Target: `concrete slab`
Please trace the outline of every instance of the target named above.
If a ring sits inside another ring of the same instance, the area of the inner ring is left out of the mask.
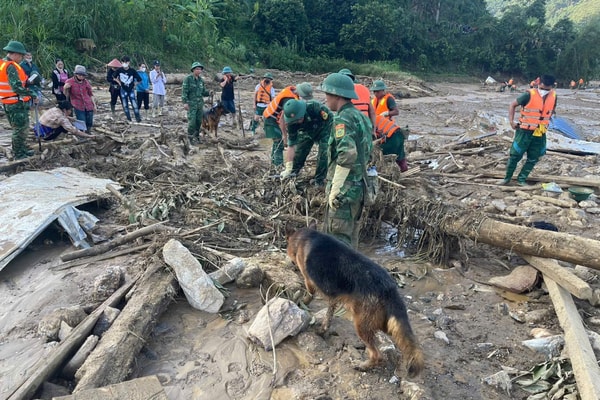
[[[134,400],[169,400],[157,377],[154,375],[152,376],[144,377],[100,388],[87,390],[74,394],[68,396],[56,397],[52,400],[121,400],[125,399]]]
[[[46,171],[27,171],[10,177],[0,182],[0,271],[22,251],[51,223],[58,217],[67,206],[76,206],[93,201],[103,195],[110,193],[105,186],[110,183],[116,187],[120,187],[113,180],[96,178],[74,168],[64,167]]]

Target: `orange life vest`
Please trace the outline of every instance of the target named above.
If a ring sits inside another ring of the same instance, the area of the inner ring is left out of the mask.
[[[552,89],[543,99],[536,88],[529,91],[530,95],[530,100],[521,110],[521,115],[519,119],[520,128],[527,130],[535,130],[540,125],[548,125],[556,104],[556,92]]]
[[[271,95],[272,83],[265,85],[263,80],[260,84],[258,89],[255,94],[255,104],[261,103],[265,104],[269,104],[272,100]]]
[[[372,100],[372,104],[375,110],[376,115],[379,115],[386,111],[391,111],[388,109],[387,102],[388,98],[394,98],[390,93],[386,93],[385,95],[378,100],[375,96]]]
[[[283,89],[269,104],[263,114],[263,117],[266,119],[272,117],[278,121],[282,113],[282,101],[287,98],[299,99],[299,96],[295,93],[296,87],[294,86],[288,86]]]
[[[581,86],[584,82],[583,78],[580,78],[579,83]]]
[[[376,115],[376,137],[379,138],[384,137],[391,138],[393,135],[400,127],[395,124],[394,121],[381,115]]]
[[[361,84],[355,84],[354,87],[357,94],[359,98],[351,100],[355,107],[364,114],[368,117],[368,113],[370,100],[370,93],[369,89],[365,86]]]
[[[511,86],[512,86],[514,82],[515,81],[511,78],[510,80],[509,78],[508,85]]]
[[[25,87],[25,83],[27,79],[27,75],[21,66],[17,63],[13,61],[7,60],[3,60],[0,66],[0,101],[4,104],[14,104],[20,101],[27,102],[32,98],[29,96],[25,96],[21,97],[16,93],[14,91],[10,85],[7,72],[8,66],[12,64],[16,68],[19,75],[19,78],[22,83],[23,87]]]

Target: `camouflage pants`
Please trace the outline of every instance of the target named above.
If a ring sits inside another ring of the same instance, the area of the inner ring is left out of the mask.
[[[283,164],[283,152],[284,146],[281,129],[274,118],[267,118],[264,125],[265,133],[266,138],[272,139],[273,141],[271,152],[271,163],[275,166],[279,166]]]
[[[318,146],[317,165],[315,173],[315,179],[316,183],[322,184],[326,176],[328,159],[327,158],[328,134],[324,133],[319,135],[322,136],[314,138],[310,135],[304,132],[300,132],[296,141],[295,156],[294,156],[292,172],[296,174],[301,170],[314,144],[317,142]]]
[[[190,104],[187,114],[188,122],[188,127],[187,131],[190,141],[194,140],[199,141],[200,139],[199,132],[200,134],[203,112],[203,104],[197,103],[199,104]]]
[[[12,148],[14,157],[18,159],[27,157],[29,149],[27,145],[27,138],[29,126],[29,108],[28,104],[21,102],[4,106],[7,117],[10,124],[13,129],[12,140]]]
[[[363,198],[364,192],[364,185],[351,187],[344,195],[339,208],[333,210],[327,203],[325,214],[324,232],[330,234],[343,242],[356,249],[358,249],[360,223],[360,219],[364,204]],[[330,188],[331,184],[328,184],[326,192],[326,199],[329,199]],[[344,192],[344,187],[341,191]]]

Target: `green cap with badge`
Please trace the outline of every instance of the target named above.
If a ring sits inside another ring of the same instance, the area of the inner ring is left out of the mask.
[[[306,111],[306,104],[304,101],[293,99],[286,101],[283,108],[284,114],[284,119],[287,124],[292,124],[301,119],[305,117]]]
[[[194,62],[191,67],[191,71],[194,71],[194,69],[199,67],[203,69],[204,69],[204,66],[199,62]]]
[[[350,77],[346,75],[338,73],[332,73],[326,77],[321,86],[321,90],[326,93],[339,96],[344,98],[351,99],[358,99],[358,95],[357,95],[354,87],[354,83]]]
[[[387,89],[387,87],[384,82],[383,80],[376,80],[372,83],[374,84],[370,87],[371,91],[382,91]]]
[[[12,40],[2,49],[5,51],[15,53],[23,54],[27,53],[27,52],[24,46],[21,42],[13,40]]]

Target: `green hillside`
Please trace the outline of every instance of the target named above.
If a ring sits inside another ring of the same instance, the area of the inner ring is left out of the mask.
[[[566,18],[577,24],[591,20],[594,16],[600,16],[600,1],[596,0],[546,0],[546,17],[548,22],[552,25],[562,18]],[[534,0],[486,0],[488,10],[496,17],[500,17],[508,10],[515,6],[528,6],[536,1]]]

